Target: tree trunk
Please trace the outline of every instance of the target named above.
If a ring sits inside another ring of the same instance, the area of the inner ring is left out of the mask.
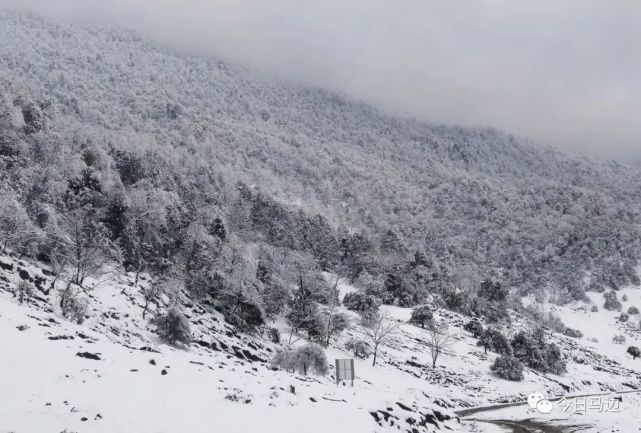
[[[374,366],[376,365],[377,353],[377,349],[378,345],[375,345],[373,355],[373,361],[372,366]]]
[[[330,340],[331,336],[330,328],[331,324],[331,317],[332,316],[328,317],[327,328],[327,336],[325,344],[325,347],[329,347]]]

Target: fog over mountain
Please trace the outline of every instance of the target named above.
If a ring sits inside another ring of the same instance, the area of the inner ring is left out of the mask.
[[[260,1],[256,0],[161,0],[157,1],[91,0],[0,0],[0,6],[31,9],[59,19],[77,18],[133,28],[156,41],[183,51],[220,57],[273,76],[339,91],[388,109],[437,122],[497,127],[556,147],[629,163],[641,160],[641,79],[641,8],[633,1],[606,2],[578,0],[565,2],[547,1],[508,2],[489,0],[463,4],[457,2],[408,0],[401,3],[375,0],[333,0],[318,2],[291,0]]]

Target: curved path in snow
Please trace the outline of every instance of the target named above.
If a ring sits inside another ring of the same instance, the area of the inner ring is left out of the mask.
[[[570,425],[556,426],[552,424],[534,420],[530,418],[521,420],[495,419],[488,419],[468,418],[475,414],[495,411],[502,409],[526,405],[528,401],[519,401],[517,402],[507,403],[464,409],[455,412],[455,414],[461,418],[461,421],[478,422],[493,424],[513,433],[578,433],[592,426],[589,425]],[[564,398],[584,398],[611,395],[618,395],[634,393],[641,393],[641,390],[627,390],[619,392],[609,392],[575,395],[551,398],[550,401],[558,401]]]

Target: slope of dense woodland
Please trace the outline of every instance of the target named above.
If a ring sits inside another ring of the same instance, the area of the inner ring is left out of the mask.
[[[160,281],[179,281],[198,296],[211,296],[224,307],[233,304],[228,319],[249,327],[283,311],[291,284],[321,287],[320,270],[337,272],[389,304],[416,305],[429,293],[439,296],[447,306],[462,311],[486,312],[476,292],[480,282],[490,278],[517,294],[548,290],[558,302],[584,296],[585,290],[615,289],[637,280],[636,269],[641,250],[639,239],[641,172],[635,168],[573,156],[537,146],[496,130],[435,125],[389,115],[331,92],[266,81],[216,59],[190,57],[163,50],[132,32],[75,24],[52,23],[28,14],[0,12],[0,179],[3,192],[1,240],[8,248],[49,262],[72,285],[117,268],[149,273]]]

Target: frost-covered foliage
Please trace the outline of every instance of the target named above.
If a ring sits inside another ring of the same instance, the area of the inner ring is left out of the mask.
[[[416,324],[422,328],[429,327],[433,324],[433,315],[430,307],[426,305],[422,305],[413,309],[411,315],[410,319],[410,323]]]
[[[616,344],[625,344],[626,340],[626,338],[624,335],[618,334],[613,337],[612,342]]]
[[[612,163],[596,162],[544,149],[490,128],[447,127],[393,116],[327,91],[264,81],[217,60],[170,53],[147,42],[134,33],[75,24],[52,24],[32,15],[0,12],[0,110],[0,179],[3,210],[0,225],[0,246],[44,259],[67,280],[82,286],[86,280],[103,280],[108,269],[160,275],[171,266],[191,296],[218,308],[238,327],[252,332],[267,320],[287,311],[291,326],[313,334],[319,332],[318,318],[310,304],[327,302],[322,271],[330,271],[354,281],[368,280],[365,292],[391,305],[416,306],[433,293],[450,309],[503,320],[509,292],[530,293],[538,287],[553,287],[556,302],[583,297],[586,286],[616,288],[639,280],[634,269],[641,256],[638,191],[641,184],[640,171]],[[301,282],[313,296],[294,311],[290,289]]]
[[[88,301],[75,292],[71,287],[68,287],[60,291],[59,297],[59,304],[63,317],[78,324],[82,324],[84,321],[88,311]]]
[[[559,347],[555,344],[547,341],[543,328],[537,328],[534,332],[530,333],[523,331],[516,334],[512,339],[511,344],[514,356],[520,360],[525,365],[530,368],[546,373],[551,373],[559,375],[566,372],[566,361]]]
[[[484,329],[482,325],[478,320],[474,319],[470,321],[462,328],[467,331],[471,333],[475,338],[480,338],[482,334],[483,336]]]
[[[154,318],[152,322],[156,327],[156,332],[163,342],[173,345],[179,344],[187,346],[190,344],[192,336],[189,322],[185,316],[176,308],[172,308],[165,313]]]
[[[276,344],[280,344],[281,340],[281,336],[280,332],[278,328],[270,327],[268,331],[268,336],[270,340],[271,341]]]
[[[621,311],[622,305],[617,298],[616,292],[610,291],[603,294],[605,300],[603,308],[609,311]]]
[[[369,344],[365,341],[361,339],[352,337],[346,342],[345,349],[351,352],[356,358],[363,359],[367,359],[370,355],[371,350]]]
[[[22,303],[26,300],[33,295],[34,289],[32,285],[27,281],[21,280],[17,285],[14,293],[20,303]]]
[[[494,372],[500,377],[508,380],[515,381],[522,381],[524,377],[523,374],[523,364],[517,358],[510,355],[503,355],[498,357],[490,368]]]
[[[283,349],[276,353],[272,361],[272,366],[290,371],[297,371],[305,376],[309,372],[324,376],[328,371],[328,363],[323,349],[319,344],[310,343],[303,346],[301,346],[294,349],[290,348]]]
[[[350,310],[355,311],[362,313],[366,313],[373,312],[377,311],[381,303],[379,299],[374,296],[361,293],[357,292],[350,292],[345,295],[343,299],[342,303],[344,307]]]
[[[480,334],[478,345],[484,347],[485,352],[490,351],[503,355],[512,356],[512,348],[509,341],[506,336],[499,331],[493,328],[488,328]]]

